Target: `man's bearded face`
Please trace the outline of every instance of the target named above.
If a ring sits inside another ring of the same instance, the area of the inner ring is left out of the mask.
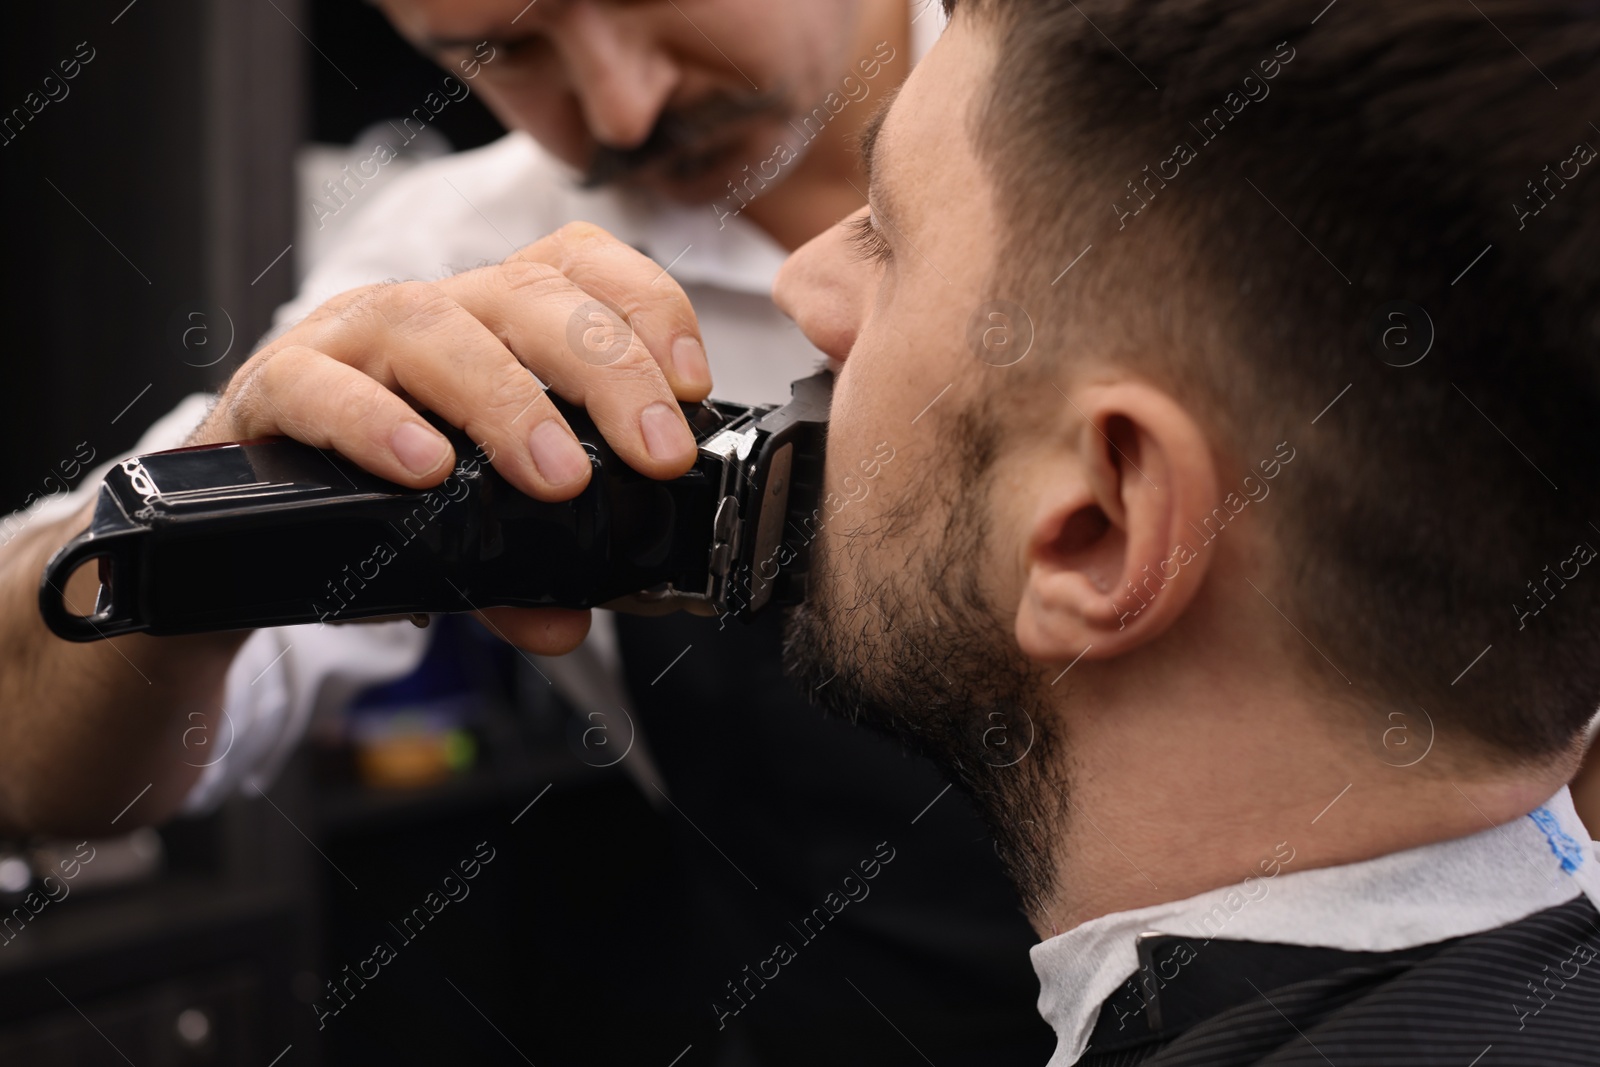
[[[1031,915],[1055,884],[1047,829],[1056,823],[1067,794],[1056,759],[1059,743],[1053,718],[1038,711],[1046,678],[1020,652],[1009,625],[989,601],[979,574],[988,557],[985,457],[994,453],[994,424],[970,413],[954,421],[956,430],[986,436],[987,440],[966,439],[958,471],[932,464],[869,523],[854,523],[847,504],[813,542],[808,598],[790,618],[784,666],[827,712],[887,733],[932,759],[971,793],[995,838],[997,850]]]

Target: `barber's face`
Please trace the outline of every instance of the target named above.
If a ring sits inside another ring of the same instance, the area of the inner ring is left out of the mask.
[[[866,8],[880,0],[535,0],[377,0],[398,31],[453,72],[474,55],[474,46],[485,41],[495,50],[471,84],[503,124],[528,133],[596,184],[622,179],[691,202],[726,194],[726,183],[747,162],[769,159],[778,144],[804,145],[789,123],[806,115],[830,93],[865,95],[872,87],[863,79],[856,35]]]
[[[1013,470],[987,398],[999,393],[1008,370],[998,349],[982,347],[984,331],[1006,325],[987,316],[985,289],[1001,227],[970,135],[968,115],[994,61],[987,31],[959,13],[936,47],[912,73],[884,121],[872,155],[871,238],[852,219],[817,238],[792,255],[776,282],[774,298],[820,349],[844,363],[836,383],[829,432],[822,530],[815,542],[808,600],[795,614],[787,653],[792,671],[829,708],[907,737],[960,776],[990,813],[995,793],[1008,794],[1002,809],[1014,824],[997,842],[1026,892],[1031,852],[1016,830],[1035,791],[1021,788],[1042,765],[1047,724],[1027,710],[1037,678],[1011,632],[1025,567],[1010,532],[1022,527]],[[976,318],[978,351],[969,339]],[[1032,744],[1033,758],[1015,762]]]

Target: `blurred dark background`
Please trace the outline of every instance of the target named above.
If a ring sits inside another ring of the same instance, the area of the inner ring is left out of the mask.
[[[665,843],[662,820],[618,768],[592,768],[573,755],[571,710],[539,694],[517,697],[507,649],[463,623],[450,639],[478,682],[469,694],[437,675],[423,690],[371,694],[366,710],[425,717],[451,766],[395,784],[361,765],[385,740],[364,755],[337,731],[303,747],[267,793],[230,800],[217,814],[94,844],[96,857],[63,900],[3,925],[69,842],[0,841],[0,1064],[244,1064],[557,1063],[670,1060],[680,1019],[641,1017],[639,988],[660,988],[662,975],[611,958],[618,941],[639,942],[673,900],[657,882]],[[0,514],[62,487],[68,462],[89,446],[99,462],[132,445],[147,426],[187,394],[214,389],[242,362],[294,286],[307,201],[294,184],[305,144],[345,145],[368,125],[409,111],[443,76],[396,37],[376,11],[358,0],[99,0],[13,7],[0,86],[0,174],[4,181],[6,353]],[[390,931],[484,841],[497,854],[472,884],[473,903],[445,909],[413,945]],[[319,1034],[312,1002],[384,939],[400,950],[378,980]],[[472,99],[443,111],[433,128],[460,149],[498,137],[498,126]],[[78,58],[77,76],[64,81],[60,63]],[[620,1027],[617,1004],[634,1005]]]
[[[84,440],[103,458],[132,444],[145,427],[187,393],[215,388],[248,355],[276,307],[294,292],[295,250],[284,255],[308,206],[294,189],[294,151],[305,141],[344,146],[369,124],[408,111],[439,82],[442,73],[399,40],[376,10],[359,0],[162,0],[111,0],[73,5],[22,5],[6,38],[0,113],[20,113],[0,138],[0,169],[6,188],[4,277],[10,339],[5,385],[12,415],[0,427],[6,460],[0,467],[0,510],[9,511],[58,484],[49,480]],[[474,97],[441,112],[431,127],[460,149],[486,143],[502,131]],[[82,43],[93,57],[72,80],[62,80],[59,63],[73,60]],[[25,100],[48,100],[42,82],[53,75],[52,99],[34,115]]]

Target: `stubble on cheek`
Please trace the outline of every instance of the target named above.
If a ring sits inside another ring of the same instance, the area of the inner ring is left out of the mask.
[[[964,431],[969,435],[953,456],[885,489],[871,520],[825,529],[814,548],[809,600],[795,611],[785,643],[785,664],[794,679],[828,712],[884,732],[930,758],[969,792],[992,831],[998,852],[1030,913],[1042,908],[1057,884],[1052,846],[1065,819],[1066,778],[1057,754],[1063,749],[1053,718],[1043,713],[1042,676],[1023,656],[985,595],[989,513],[984,504],[983,479],[998,452],[997,436],[983,430],[982,414],[957,413],[943,432]]]

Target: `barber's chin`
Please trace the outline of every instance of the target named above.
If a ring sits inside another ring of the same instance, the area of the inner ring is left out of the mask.
[[[637,183],[639,187],[681,205],[693,207],[703,206],[710,211],[723,201],[727,193],[725,176],[720,169],[683,177],[667,174],[655,173],[641,177]]]
[[[735,218],[747,207],[766,193],[767,189],[753,182],[737,183],[743,176],[737,152],[731,151],[717,157],[715,161],[703,166],[697,161],[651,173],[649,180],[654,191],[680,204],[691,206],[704,206],[706,210],[715,212],[718,218]]]
[[[685,205],[707,205],[721,216],[735,217],[753,202],[769,193],[785,180],[805,153],[803,145],[797,148],[789,144],[794,136],[784,127],[756,123],[708,146],[651,166],[638,175],[639,180],[658,193]]]

